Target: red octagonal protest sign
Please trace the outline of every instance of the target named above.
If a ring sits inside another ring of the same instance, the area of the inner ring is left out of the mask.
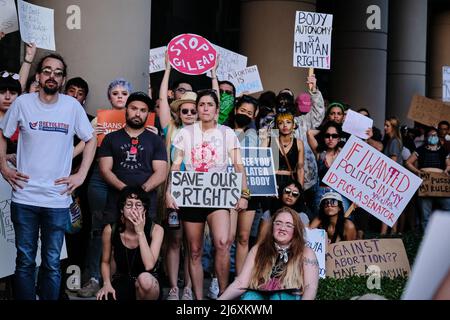
[[[195,34],[181,34],[171,40],[168,45],[168,53],[170,64],[179,72],[190,75],[200,75],[212,69],[215,65],[217,53],[215,49],[207,39]]]

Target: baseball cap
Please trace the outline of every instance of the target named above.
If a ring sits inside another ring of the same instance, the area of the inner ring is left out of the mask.
[[[320,201],[321,204],[323,200],[330,199],[334,199],[341,202],[341,203],[343,202],[342,198],[340,194],[336,192],[326,192],[322,197]]]
[[[134,101],[139,101],[143,102],[148,106],[149,110],[153,110],[155,105],[153,101],[146,93],[138,91],[130,94],[126,102],[125,108],[126,106],[127,108],[129,104]]]

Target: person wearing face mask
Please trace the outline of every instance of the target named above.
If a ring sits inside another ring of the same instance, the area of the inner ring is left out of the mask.
[[[218,122],[220,124],[226,124],[229,119],[230,114],[234,107],[235,98],[236,92],[235,86],[231,82],[227,81],[219,81],[220,103],[220,108]]]
[[[440,173],[445,172],[448,176],[450,173],[450,154],[446,152],[439,142],[438,130],[432,127],[427,129],[425,134],[426,142],[423,146],[418,148],[407,160],[405,166],[411,171],[419,176],[423,172],[433,172]],[[450,211],[450,198],[446,197],[419,197],[419,206],[422,212],[422,226],[424,231],[428,223],[433,207],[438,207],[443,210]]]

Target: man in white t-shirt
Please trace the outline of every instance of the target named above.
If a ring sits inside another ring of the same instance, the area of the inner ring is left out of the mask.
[[[15,275],[14,294],[16,300],[36,300],[35,275],[36,266],[35,261],[38,245],[39,233],[41,242],[41,260],[38,295],[40,300],[55,300],[59,298],[60,278],[60,256],[66,227],[69,222],[69,208],[72,202],[71,193],[84,181],[94,156],[96,140],[92,127],[83,108],[76,99],[59,93],[65,81],[66,73],[66,65],[62,57],[56,54],[49,54],[38,63],[36,79],[42,89],[37,93],[25,94],[17,98],[8,111],[0,124],[0,168],[3,176],[13,188],[11,208],[11,217],[15,230],[17,254]],[[19,134],[17,158],[17,169],[10,168],[6,162],[6,141],[19,127]],[[73,152],[73,140],[75,134],[86,143],[83,153],[83,160],[77,173],[70,176]]]

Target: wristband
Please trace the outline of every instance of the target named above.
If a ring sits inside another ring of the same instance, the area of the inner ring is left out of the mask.
[[[27,63],[31,65],[33,63],[27,60],[26,59],[25,57],[23,61],[25,63]]]

